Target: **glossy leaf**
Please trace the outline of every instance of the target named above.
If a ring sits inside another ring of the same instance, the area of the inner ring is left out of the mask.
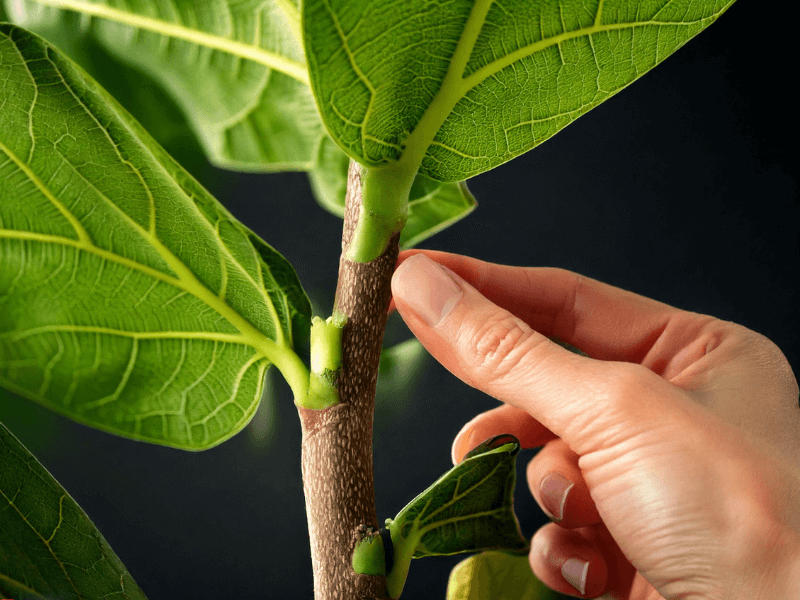
[[[105,598],[118,598],[122,600],[144,600],[145,596],[106,541],[87,516],[63,488],[9,431],[0,422],[0,550],[0,597],[21,600],[85,600]]]
[[[510,555],[505,553],[489,551],[472,556],[458,563],[451,572],[448,582],[446,600],[558,600],[567,598],[544,585],[532,572],[527,555]]]
[[[398,160],[420,165],[423,173],[439,181],[458,181],[477,175],[533,148],[658,64],[717,18],[734,0],[545,0],[458,0],[436,4],[423,0],[307,0],[303,3],[305,44],[312,86],[325,124],[338,144],[352,157],[366,165],[379,166]]]
[[[90,77],[43,40],[13,25],[0,26],[0,217],[0,385],[81,422],[125,436],[188,449],[208,448],[230,437],[251,419],[261,396],[265,370],[275,362],[296,390],[307,384],[307,371],[291,348],[300,336],[307,336],[311,307],[291,266],[278,253],[239,223],[169,156]]]

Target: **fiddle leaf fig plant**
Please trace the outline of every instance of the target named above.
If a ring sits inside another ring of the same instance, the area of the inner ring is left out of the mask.
[[[513,511],[514,463],[520,443],[510,435],[490,439],[411,502],[381,532],[375,508],[372,466],[372,418],[392,276],[400,247],[410,247],[470,213],[477,204],[463,181],[527,152],[658,64],[721,15],[734,0],[456,0],[452,2],[347,0],[5,0],[10,23],[0,24],[0,386],[81,423],[137,440],[188,450],[210,449],[245,427],[260,403],[267,369],[274,364],[292,390],[303,434],[301,458],[316,599],[398,598],[414,557],[496,549],[519,553],[528,548]],[[306,170],[320,205],[344,219],[337,291],[329,315],[312,317],[311,304],[290,262],[235,218],[175,160],[129,112],[85,70],[98,68],[81,46],[90,43],[155,80],[177,103],[212,164],[243,171]],[[18,598],[142,598],[143,594],[86,516],[34,458],[0,425],[0,595]],[[468,580],[492,590],[517,586],[525,564],[517,558],[495,559],[493,553],[459,568],[451,598],[474,598]],[[497,593],[497,597],[532,598],[536,585]],[[383,366],[403,363],[397,349],[384,354]]]

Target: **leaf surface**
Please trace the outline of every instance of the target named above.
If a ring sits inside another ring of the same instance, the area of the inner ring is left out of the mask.
[[[206,169],[207,161],[203,151],[183,113],[170,95],[148,75],[137,69],[129,66],[116,55],[112,55],[94,36],[85,16],[77,12],[48,9],[40,11],[37,20],[28,16],[28,29],[49,41],[85,70],[110,94],[115,97],[136,120],[183,166],[191,172],[199,172]]]
[[[446,473],[405,507],[390,524],[394,545],[412,544],[414,558],[436,555],[445,555],[491,548],[503,548],[511,550],[525,549],[528,542],[522,537],[513,508],[513,493],[515,482],[515,459],[519,449],[519,441],[511,435],[500,435],[488,440],[469,453],[464,460]]]
[[[420,174],[415,179],[409,196],[408,215],[406,223],[401,233],[400,240],[401,249],[411,248],[467,216],[477,207],[477,203],[467,186],[466,182],[454,183],[442,183]]]
[[[111,2],[80,0],[16,0],[10,7],[15,22],[28,28],[64,26],[68,16],[62,8],[95,18],[83,20],[83,26],[110,51],[126,62],[144,71],[169,91],[183,110],[211,160],[217,165],[244,170],[304,170],[313,166],[313,156],[324,134],[309,91],[302,49],[294,32],[299,29],[299,11],[293,0],[239,1],[220,0],[161,2],[154,0]]]
[[[527,555],[516,556],[500,552],[489,551],[472,556],[458,563],[451,572],[448,582],[446,598],[450,600],[558,600],[567,598],[544,585],[532,572]]]
[[[423,0],[308,0],[303,3],[305,43],[311,81],[322,117],[333,138],[350,156],[366,165],[378,166],[401,160],[421,166],[421,172],[439,181],[460,181],[484,172],[533,148],[661,62],[723,13],[734,0],[464,0],[442,3]]]
[[[63,488],[9,431],[0,423],[0,540],[0,595],[17,600],[87,600],[101,599],[144,600],[145,596],[106,541],[87,516]]]
[[[250,420],[261,396],[265,370],[275,362],[287,378],[304,369],[291,347],[309,329],[310,305],[291,266],[277,252],[235,220],[218,202],[176,163],[89,76],[43,40],[13,25],[0,26],[0,367],[0,385],[81,422],[125,436],[188,449],[208,448],[230,437]]]

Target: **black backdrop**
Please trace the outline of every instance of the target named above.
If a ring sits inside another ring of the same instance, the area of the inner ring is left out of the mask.
[[[797,371],[800,366],[797,307],[800,214],[792,148],[795,137],[794,103],[787,88],[794,72],[789,27],[754,2],[739,2],[716,24],[657,69],[532,152],[469,182],[480,206],[470,217],[421,245],[508,264],[559,266],[691,310],[738,322],[774,339]],[[299,465],[300,430],[288,388],[272,373],[269,396],[248,429],[220,447],[201,453],[187,453],[125,440],[82,427],[9,395],[0,395],[0,416],[86,510],[152,600],[254,598],[310,599],[313,592]],[[465,421],[496,402],[460,383],[430,359],[407,393],[378,398],[375,450],[378,517],[390,516],[449,467],[450,442]],[[295,266],[310,295],[324,312],[329,309],[337,271],[340,221],[317,208],[302,174],[250,175],[229,173],[195,162],[193,172],[231,211],[284,254]],[[404,598],[443,598],[447,575],[457,557],[414,562]],[[516,502],[525,533],[530,536],[544,520],[521,484]],[[396,341],[407,335],[396,322],[389,336]]]

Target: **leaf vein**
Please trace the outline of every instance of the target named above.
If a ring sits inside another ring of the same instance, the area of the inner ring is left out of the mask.
[[[156,33],[171,38],[180,39],[201,46],[221,51],[248,59],[281,72],[307,85],[309,81],[305,65],[265,49],[210,33],[190,29],[184,26],[154,18],[137,15],[104,5],[80,0],[32,0],[40,4],[76,11]]]

